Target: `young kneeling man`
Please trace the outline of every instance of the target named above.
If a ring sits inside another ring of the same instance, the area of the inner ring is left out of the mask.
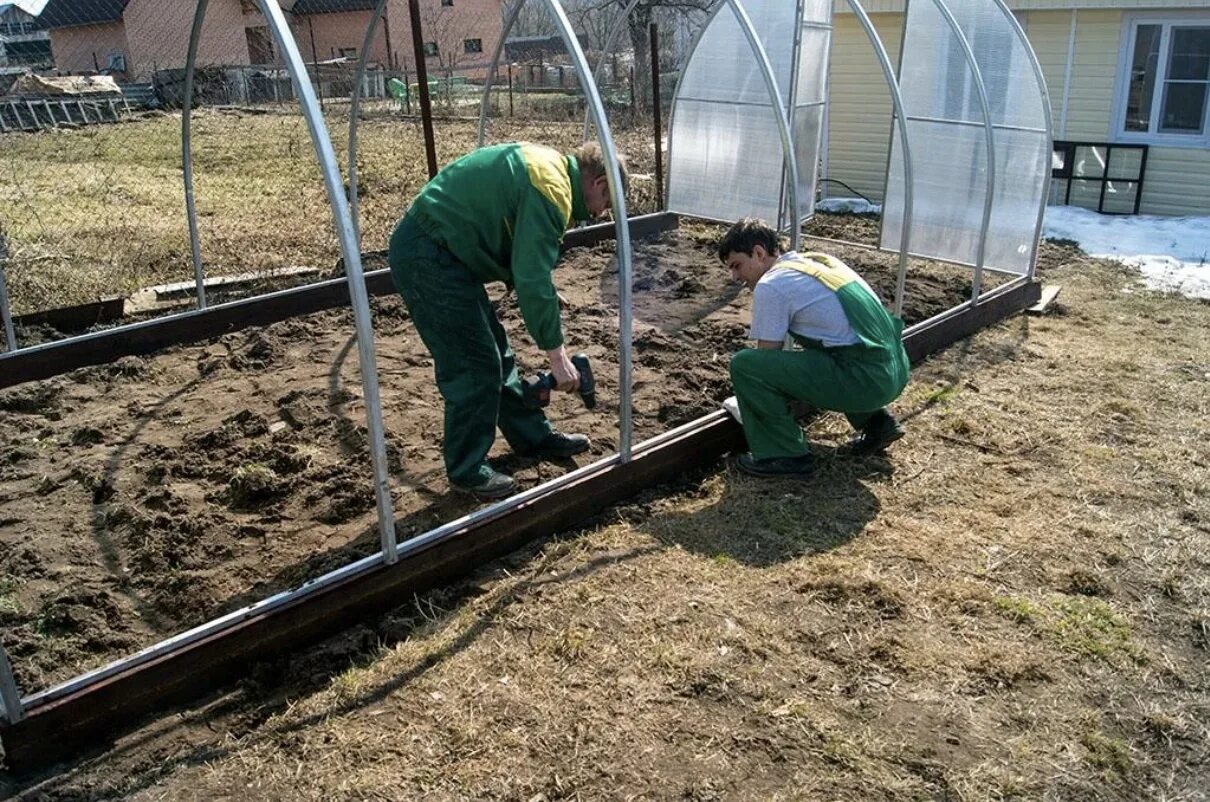
[[[737,352],[731,360],[731,376],[750,453],[739,457],[739,469],[756,476],[804,478],[813,468],[802,430],[793,414],[791,403],[799,400],[819,409],[843,412],[859,435],[848,444],[853,453],[872,455],[904,435],[903,429],[885,407],[899,396],[909,379],[909,363],[902,341],[903,321],[889,314],[867,283],[841,261],[824,253],[782,253],[778,233],[760,220],[744,219],[732,226],[718,245],[718,254],[735,281],[743,281],[753,292],[751,335],[758,347]],[[784,350],[787,334],[800,348]]]

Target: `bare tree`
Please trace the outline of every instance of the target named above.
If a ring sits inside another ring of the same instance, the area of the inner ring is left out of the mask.
[[[672,20],[679,16],[687,16],[699,23],[704,20],[706,12],[720,0],[639,0],[629,14],[626,23],[634,60],[634,104],[639,111],[650,111],[652,107],[652,86],[650,65],[650,25],[654,20]],[[585,13],[608,14],[611,10],[614,15],[623,13],[631,0],[591,0]]]
[[[650,24],[654,21],[666,22],[675,26],[684,18],[690,18],[692,28],[702,24],[708,11],[720,0],[639,0],[625,22],[634,63],[636,108],[643,111],[651,111],[652,93],[650,64]],[[565,0],[563,4],[584,48],[590,51],[600,51],[605,45],[610,32],[632,0]],[[557,28],[541,0],[510,0],[503,11],[507,15],[517,2],[525,3],[510,36],[555,35]]]
[[[451,89],[452,79],[456,70],[472,61],[482,60],[482,39],[477,39],[480,49],[472,53],[468,51],[471,28],[470,21],[461,7],[439,5],[422,5],[422,30],[424,30],[426,58],[436,58],[439,72],[444,81],[443,96],[447,106],[452,102]]]

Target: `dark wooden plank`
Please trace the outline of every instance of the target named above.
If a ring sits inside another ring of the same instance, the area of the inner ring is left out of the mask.
[[[973,308],[968,308],[961,313],[938,321],[905,337],[905,347],[912,362],[916,362],[937,351],[1035,303],[1041,295],[1041,284],[1035,281],[1030,281],[1008,291],[999,293],[981,301]]]
[[[37,325],[48,325],[62,332],[72,332],[83,331],[98,324],[111,322],[120,319],[124,313],[124,299],[119,296],[85,304],[46,310],[13,317],[14,327],[19,328]]]
[[[121,327],[83,339],[50,344],[0,355],[0,389],[31,381],[53,377],[81,367],[108,363],[125,356],[144,356],[170,346],[197,342],[250,327],[267,325],[290,318],[350,304],[347,283],[343,277],[302,287],[271,297],[251,298],[203,310],[194,310],[128,327]],[[564,248],[591,246],[613,239],[615,228],[612,222],[569,231],[564,239]],[[675,228],[678,218],[669,212],[631,218],[630,225],[631,236],[637,239]],[[372,296],[395,292],[388,270],[379,270],[366,273],[367,292]]]
[[[251,619],[146,664],[108,678],[48,704],[29,709],[23,721],[0,729],[9,765],[18,771],[50,764],[84,748],[98,748],[137,717],[189,699],[245,674],[251,663],[291,652],[348,627],[348,622],[385,612],[416,593],[424,592],[512,550],[534,538],[570,528],[609,505],[682,474],[688,465],[707,463],[742,444],[742,430],[726,415],[721,413],[702,419],[701,425],[675,439],[638,453],[630,463],[607,465],[562,488],[545,493],[524,507],[470,528],[390,566],[380,565],[273,611]]]
[[[189,700],[240,677],[255,662],[291,652],[339,631],[352,622],[393,609],[401,599],[426,591],[510,551],[529,540],[570,528],[611,504],[681,475],[688,469],[709,464],[743,444],[741,428],[722,410],[703,417],[675,438],[637,452],[630,463],[604,466],[559,489],[546,491],[524,507],[470,526],[453,537],[402,559],[394,566],[379,566],[156,659],[81,688],[70,695],[29,709],[21,723],[0,725],[0,735],[10,767],[20,772],[60,761],[81,750],[100,748],[149,713]],[[1040,284],[1030,283],[994,297],[907,336],[904,343],[913,362],[1032,304],[1040,295]]]

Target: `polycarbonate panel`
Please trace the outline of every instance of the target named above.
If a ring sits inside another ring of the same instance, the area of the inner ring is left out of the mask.
[[[908,0],[900,72],[901,90],[907,114],[914,180],[911,250],[914,254],[973,264],[977,259],[987,185],[986,131],[975,77],[959,40],[933,0]],[[1030,270],[1039,211],[1051,155],[1043,97],[1035,75],[1033,56],[1001,9],[990,0],[946,0],[946,4],[974,53],[985,86],[995,142],[996,184],[983,266],[1026,275]],[[903,221],[903,157],[898,128],[894,128],[881,242],[884,248],[899,248]]]
[[[803,21],[809,23],[816,23],[831,24],[833,7],[831,0],[805,0],[803,4]]]
[[[750,214],[776,221],[784,160],[777,116],[757,59],[732,10],[724,4],[713,16],[690,57],[678,89],[670,130],[668,208],[674,212],[730,221]],[[750,0],[743,4],[764,46],[778,84],[783,107],[789,101],[797,4],[783,0]]]
[[[771,105],[767,89],[756,59],[733,12],[725,3],[713,17],[690,57],[678,91],[678,97],[734,103]],[[744,6],[762,42],[784,98],[788,98],[796,11],[794,4],[772,0],[749,0]]]
[[[986,175],[986,145],[981,127],[932,122],[909,121],[908,132],[912,148],[914,184],[913,214],[910,249],[913,255],[945,259],[973,265],[976,261],[983,213]],[[1024,275],[1029,271],[1043,181],[1042,168],[1050,151],[1046,136],[1032,132],[997,129],[996,150],[997,183],[983,265]],[[884,213],[882,247],[899,249],[903,209],[902,150],[897,136],[894,140]]]
[[[735,220],[748,215],[775,222],[778,214],[778,189],[781,185],[782,159],[781,141],[772,109],[749,106],[729,106],[678,99],[676,121],[671,130],[670,149],[673,161],[670,172],[669,209],[676,212],[721,220]]]
[[[798,106],[823,101],[826,97],[826,90],[828,47],[831,32],[827,29],[812,27],[804,27],[798,66],[798,81],[795,102]]]
[[[823,122],[824,106],[816,105],[795,108],[793,123],[795,152],[799,175],[799,185],[798,192],[800,220],[807,220],[812,215],[817,186]]]

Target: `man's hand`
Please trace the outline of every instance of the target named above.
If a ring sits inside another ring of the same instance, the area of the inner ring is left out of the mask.
[[[568,392],[578,389],[580,381],[580,375],[568,356],[564,347],[560,346],[547,352],[551,367],[551,372],[556,382],[556,390]]]

